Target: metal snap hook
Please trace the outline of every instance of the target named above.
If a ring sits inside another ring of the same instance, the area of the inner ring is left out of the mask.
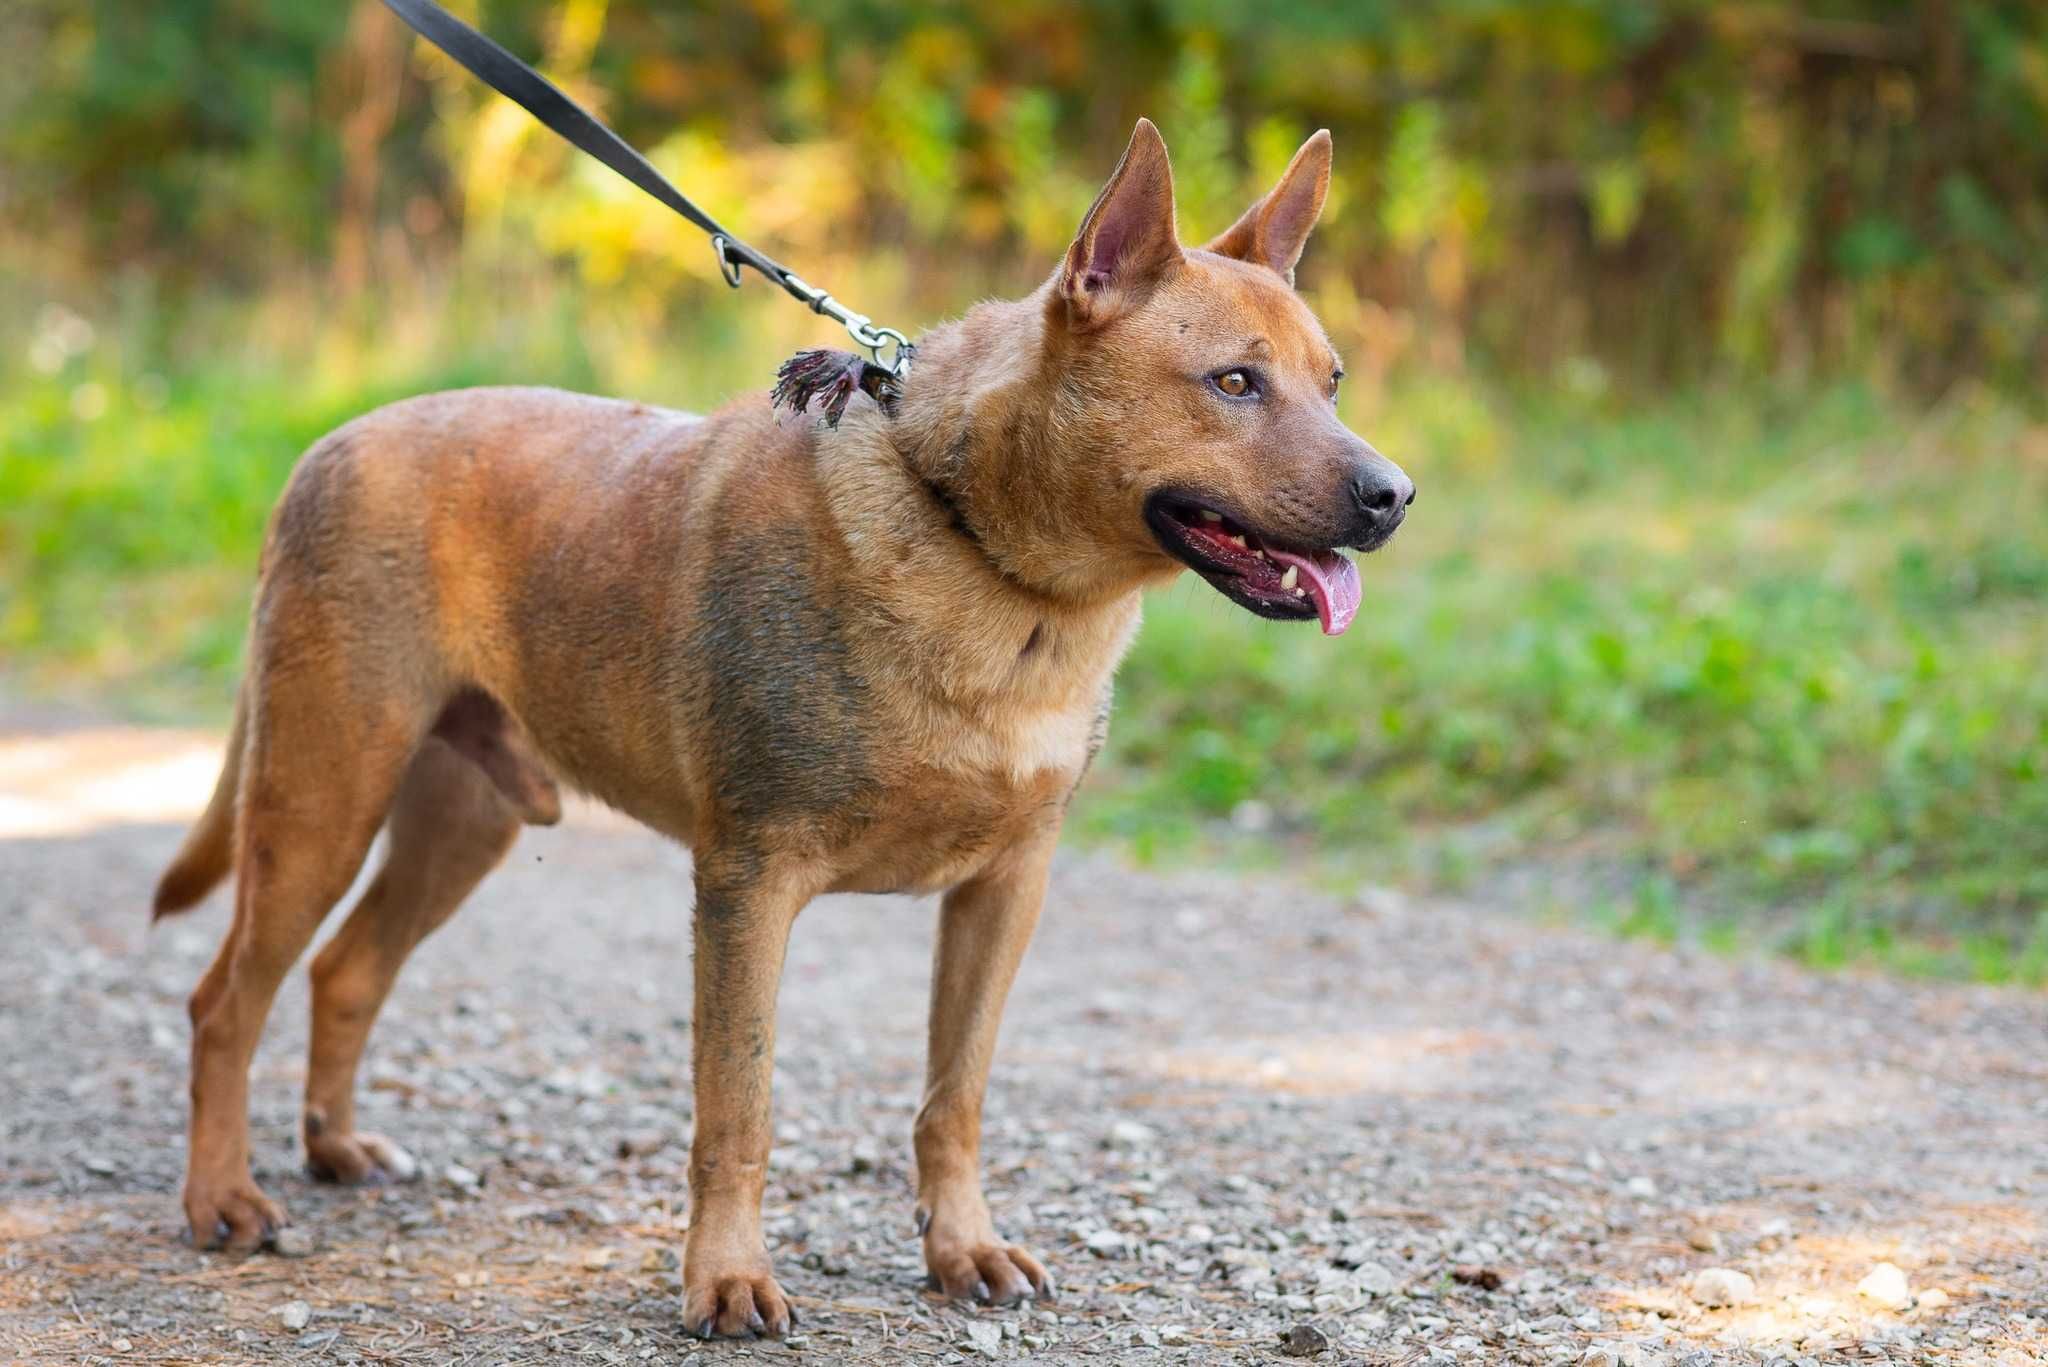
[[[728,286],[737,289],[741,282],[740,276],[741,262],[729,254],[730,241],[724,234],[714,234],[710,239],[721,274]]]

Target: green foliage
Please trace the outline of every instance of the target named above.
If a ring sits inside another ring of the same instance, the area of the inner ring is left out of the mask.
[[[1159,119],[1176,154],[1186,232],[1195,241],[1227,224],[1306,132],[1326,124],[1337,134],[1339,186],[1304,278],[1375,301],[1333,327],[1357,370],[1467,363],[1543,377],[1592,359],[1625,380],[1874,370],[1933,385],[1968,372],[2037,381],[2048,346],[2048,7],[2022,0],[1903,6],[1883,0],[1729,6],[1491,0],[1480,4],[1323,3],[1229,8],[1208,2],[963,6],[818,0],[792,5],[676,7],[635,0],[475,0],[461,9],[586,98],[735,225],[825,279],[854,259],[893,262],[893,315],[1028,283],[1045,271],[1140,112]],[[0,158],[15,247],[76,290],[139,263],[156,278],[262,286],[309,266],[349,293],[452,260],[574,258],[590,282],[641,308],[649,289],[714,288],[702,244],[540,134],[453,65],[411,42],[377,3],[30,0],[1,25],[27,79],[0,95]]]

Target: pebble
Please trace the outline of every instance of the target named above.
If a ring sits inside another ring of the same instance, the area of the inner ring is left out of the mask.
[[[1126,1235],[1116,1230],[1103,1229],[1089,1233],[1084,1240],[1085,1247],[1100,1256],[1113,1256],[1124,1251],[1129,1241]]]
[[[1929,1311],[1937,1311],[1945,1308],[1952,1302],[1949,1293],[1939,1288],[1931,1288],[1918,1294],[1915,1300],[1916,1308]]]
[[[286,1330],[295,1333],[302,1331],[309,1324],[312,1312],[309,1304],[302,1300],[292,1300],[280,1306],[273,1312]]]
[[[1905,1273],[1892,1262],[1880,1262],[1858,1283],[1856,1290],[1858,1295],[1890,1310],[1902,1310],[1914,1302]]]
[[[1309,1357],[1318,1355],[1328,1350],[1330,1343],[1328,1336],[1314,1324],[1304,1322],[1295,1324],[1280,1337],[1280,1353],[1290,1357]]]
[[[1621,1367],[1621,1357],[1615,1348],[1606,1344],[1595,1344],[1588,1347],[1580,1359],[1581,1367]]]
[[[984,1357],[994,1359],[1001,1355],[1002,1327],[1000,1323],[992,1320],[972,1320],[965,1325],[965,1334],[973,1349]]]
[[[315,1242],[310,1232],[296,1226],[288,1226],[276,1231],[270,1242],[270,1248],[276,1255],[288,1258],[300,1258],[308,1256],[315,1250]]]
[[[1387,1268],[1377,1263],[1365,1262],[1357,1266],[1352,1277],[1354,1285],[1361,1291],[1373,1296],[1383,1296],[1392,1292],[1396,1283],[1394,1276]]]
[[[1702,1307],[1713,1308],[1739,1306],[1754,1300],[1756,1293],[1756,1283],[1748,1274],[1726,1268],[1708,1268],[1696,1273],[1689,1284],[1689,1296]]]
[[[1126,1119],[1116,1121],[1111,1128],[1107,1145],[1115,1149],[1132,1150],[1150,1146],[1157,1138],[1157,1131],[1142,1123]]]

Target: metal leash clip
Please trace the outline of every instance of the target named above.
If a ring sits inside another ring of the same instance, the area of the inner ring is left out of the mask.
[[[729,287],[736,289],[740,287],[741,260],[730,253],[730,240],[722,233],[711,236],[711,244],[722,276]]]
[[[907,375],[915,347],[904,334],[893,328],[876,324],[868,317],[846,307],[821,288],[813,286],[791,272],[785,276],[783,283],[790,292],[805,300],[813,311],[841,323],[857,345],[873,355],[876,364],[898,378]],[[884,360],[885,350],[891,354]]]

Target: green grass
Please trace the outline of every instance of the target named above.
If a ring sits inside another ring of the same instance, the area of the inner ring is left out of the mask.
[[[1730,951],[1766,942],[1820,967],[1859,965],[2039,985],[2048,974],[2048,427],[2018,405],[1972,392],[1919,412],[1853,386],[1798,393],[1700,393],[1639,402],[1423,380],[1347,399],[1348,418],[1415,474],[1422,494],[1397,543],[1364,562],[1365,610],[1344,639],[1250,619],[1192,580],[1157,596],[1120,683],[1110,748],[1076,812],[1075,829],[1152,861],[1307,865],[1324,881],[1495,890],[1504,870],[1544,869],[1566,913],[1628,935]],[[11,335],[0,359],[0,647],[18,687],[87,689],[130,712],[219,715],[229,698],[262,521],[296,454],[325,429],[382,400],[423,389],[495,380],[565,383],[696,405],[765,374],[800,338],[774,302],[651,344],[646,323],[509,300],[410,323],[216,312],[169,322],[144,302],[51,370]],[[54,327],[48,317],[15,330],[32,342]]]

